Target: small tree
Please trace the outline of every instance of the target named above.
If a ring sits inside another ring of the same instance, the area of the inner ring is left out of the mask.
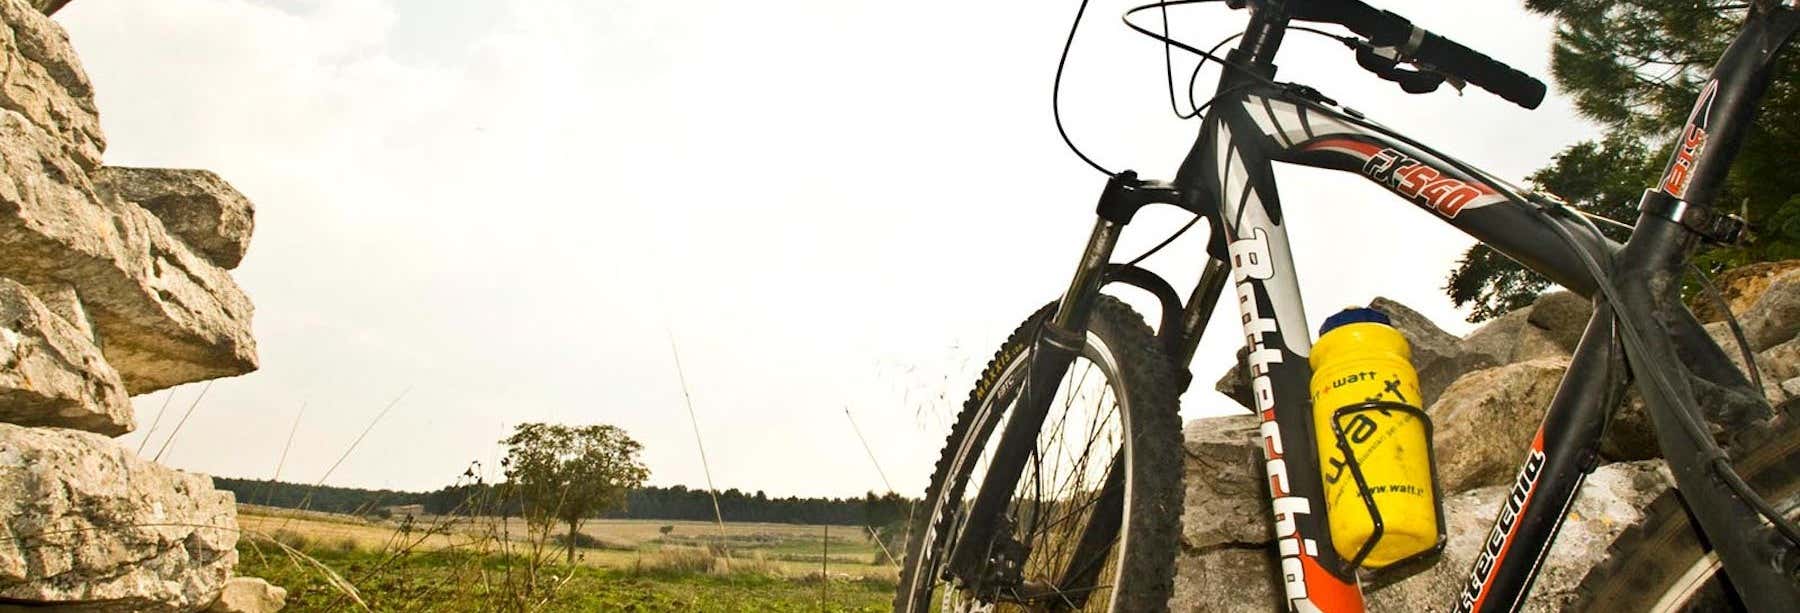
[[[518,425],[512,435],[500,442],[507,446],[506,473],[509,483],[514,484],[523,504],[523,516],[546,536],[551,526],[559,522],[568,526],[568,537],[565,541],[568,562],[573,564],[576,539],[582,521],[608,511],[625,507],[627,492],[641,486],[649,472],[637,457],[642,447],[622,430],[610,425],[571,426],[558,424],[526,423]]]

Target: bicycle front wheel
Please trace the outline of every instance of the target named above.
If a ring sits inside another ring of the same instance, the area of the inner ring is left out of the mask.
[[[1040,310],[1015,331],[983,373],[952,430],[922,504],[915,512],[894,608],[901,612],[1027,610],[1164,611],[1170,594],[1181,504],[1181,462],[1175,379],[1148,326],[1137,313],[1115,298],[1099,297],[1080,354],[1061,379],[1005,512],[981,531],[994,536],[981,543],[966,542],[971,499],[991,473],[987,468],[1021,396],[1038,331],[1055,309],[1054,303]],[[977,584],[947,574],[946,561],[964,547],[979,548],[982,567],[964,575],[983,577]]]

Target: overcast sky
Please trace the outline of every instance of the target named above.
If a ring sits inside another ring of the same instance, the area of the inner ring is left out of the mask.
[[[181,468],[234,477],[271,477],[297,415],[298,426],[282,479],[317,481],[390,399],[411,390],[325,482],[343,486],[436,489],[477,459],[493,468],[499,438],[520,421],[611,422],[643,442],[653,484],[705,484],[669,347],[676,338],[717,485],[784,495],[852,495],[885,488],[850,429],[849,408],[896,490],[920,495],[952,414],[979,368],[1020,319],[1061,291],[1081,249],[1102,179],[1065,150],[1050,121],[1050,80],[1076,1],[921,2],[608,0],[596,2],[79,0],[59,13],[95,85],[111,164],[214,169],[257,203],[257,232],[237,277],[255,303],[261,371],[215,383],[163,458]],[[1414,306],[1454,332],[1467,330],[1439,289],[1469,238],[1350,174],[1279,169],[1310,322],[1382,294]],[[1294,33],[1282,53],[1280,78],[1307,82],[1377,119],[1508,178],[1521,178],[1566,145],[1595,134],[1554,90],[1542,108],[1528,112],[1478,90],[1409,96],[1361,71],[1338,44]],[[1127,4],[1102,0],[1091,7],[1065,77],[1065,117],[1072,136],[1103,164],[1170,178],[1198,127],[1172,118],[1163,89],[1162,47],[1117,23]],[[1509,0],[1446,3],[1396,0],[1377,3],[1535,75],[1546,76],[1551,24]],[[1190,419],[1234,408],[1209,388],[1242,339],[1222,307],[1196,362],[1197,382],[1181,410]],[[154,454],[204,383],[137,398],[140,431],[123,439],[135,448],[166,399],[171,408],[144,453]],[[1244,15],[1206,4],[1177,11],[1176,34],[1207,45],[1242,26]],[[1204,231],[1150,261],[1179,287],[1190,288],[1203,260]],[[1170,208],[1140,215],[1120,253],[1151,246],[1188,216]]]

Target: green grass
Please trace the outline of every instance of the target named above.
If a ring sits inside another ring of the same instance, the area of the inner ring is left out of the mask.
[[[319,546],[304,548],[307,554],[354,586],[371,609],[378,611],[780,611],[885,611],[891,604],[892,582],[877,579],[829,581],[822,592],[818,577],[784,578],[749,560],[739,563],[732,572],[681,570],[651,562],[625,568],[599,568],[579,563],[573,567],[555,564],[539,568],[535,581],[525,579],[525,559],[455,550],[421,551],[397,555],[350,548]],[[238,574],[263,578],[288,590],[288,612],[355,610],[355,604],[320,571],[264,542],[241,540]]]

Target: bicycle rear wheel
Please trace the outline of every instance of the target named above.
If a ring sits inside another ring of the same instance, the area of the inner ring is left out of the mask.
[[[1670,489],[1657,498],[1646,510],[1643,520],[1620,535],[1609,548],[1608,557],[1590,571],[1578,589],[1578,598],[1563,610],[1572,612],[1639,611],[1662,613],[1699,613],[1747,611],[1713,550],[1690,520],[1678,489]],[[1777,510],[1791,520],[1800,518],[1800,421],[1800,414],[1791,403],[1775,421],[1741,434],[1732,446],[1739,474]],[[1776,561],[1796,582],[1800,582],[1800,556]],[[1765,519],[1763,529],[1766,538],[1785,540]]]
[[[901,612],[1024,610],[1154,611],[1166,609],[1172,583],[1173,559],[1181,505],[1180,437],[1174,377],[1143,319],[1119,300],[1101,295],[1094,310],[1082,351],[1061,381],[1005,513],[993,528],[997,538],[985,543],[963,542],[970,500],[988,474],[987,465],[1019,400],[1038,330],[1054,310],[1054,303],[1040,310],[1015,331],[983,373],[952,430],[923,502],[916,512],[894,606]],[[944,578],[944,564],[959,547],[983,547],[981,576],[996,578],[973,590],[963,582]]]

